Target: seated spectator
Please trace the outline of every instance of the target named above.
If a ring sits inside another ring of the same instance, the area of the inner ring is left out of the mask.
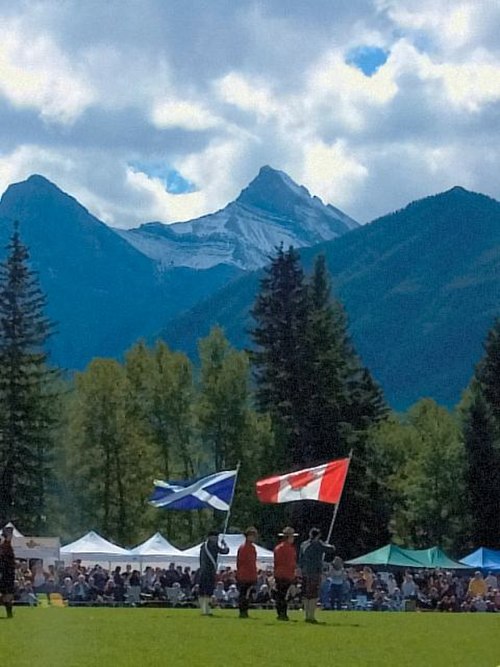
[[[467,594],[472,598],[483,597],[487,594],[487,586],[482,574],[480,571],[476,571],[473,577],[469,583]]]
[[[83,575],[79,575],[77,581],[74,583],[70,600],[77,603],[84,603],[88,601],[89,597],[89,586],[85,579],[85,576]]]
[[[389,604],[389,609],[392,611],[402,611],[404,602],[403,596],[401,591],[397,586],[389,596],[388,594]]]
[[[386,595],[382,587],[378,587],[375,591],[373,598],[372,605],[372,611],[387,611],[390,609],[390,605],[391,601]]]
[[[488,590],[490,589],[494,590],[498,588],[498,581],[496,576],[490,571],[485,579],[485,582]]]
[[[410,573],[406,573],[401,587],[401,591],[404,599],[416,599],[418,590],[413,578],[413,577]]]
[[[226,605],[227,599],[227,594],[224,588],[224,585],[222,581],[218,581],[212,596],[212,605],[215,606],[222,607]]]
[[[20,586],[19,590],[19,594],[18,598],[20,603],[31,606],[37,606],[38,602],[37,598],[34,592],[32,584],[30,581],[26,581]]]
[[[264,607],[264,608],[270,606],[272,601],[271,594],[269,586],[265,583],[260,586],[255,599],[255,603],[259,606]]]
[[[71,599],[73,591],[73,583],[72,578],[68,576],[64,578],[64,581],[62,587],[60,588],[60,592],[63,598],[63,599],[67,600]]]
[[[231,584],[227,592],[227,599],[228,603],[231,607],[235,608],[238,606],[239,592],[236,584]]]

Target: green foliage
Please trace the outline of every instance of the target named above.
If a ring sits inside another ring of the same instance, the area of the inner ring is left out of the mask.
[[[17,224],[7,249],[8,257],[0,268],[0,525],[12,519],[28,534],[40,534],[47,529],[46,521],[48,494],[52,479],[51,475],[53,432],[56,421],[56,373],[48,367],[45,345],[51,331],[51,325],[43,313],[46,303],[35,275],[29,267],[29,252],[22,244]]]
[[[476,545],[482,545],[492,548],[500,548],[500,515],[498,509],[500,505],[500,318],[497,318],[487,336],[484,346],[484,355],[477,367],[463,409],[464,434],[467,456],[466,477],[471,523],[471,540]]]
[[[465,502],[464,497],[464,446],[458,421],[454,416],[430,399],[423,399],[410,409],[401,422],[393,420],[379,427],[373,435],[374,445],[378,450],[381,462],[385,472],[386,483],[393,509],[390,525],[395,541],[409,547],[422,548],[437,545],[447,548],[454,548],[463,538]]]

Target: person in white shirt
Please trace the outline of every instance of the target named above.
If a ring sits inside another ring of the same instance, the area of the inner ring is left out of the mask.
[[[402,584],[401,589],[402,594],[405,599],[411,599],[416,597],[417,593],[417,587],[415,583],[412,575],[408,573],[405,575],[404,580]]]
[[[496,576],[490,571],[485,579],[485,583],[486,583],[488,589],[497,589],[498,587],[498,581]]]

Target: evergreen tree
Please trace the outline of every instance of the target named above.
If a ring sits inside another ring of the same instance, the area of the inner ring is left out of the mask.
[[[473,384],[471,399],[465,414],[463,430],[466,454],[466,481],[467,497],[471,521],[470,530],[470,539],[473,546],[483,546],[496,549],[500,548],[500,450],[492,410],[489,403],[483,395],[480,385]]]
[[[310,361],[305,341],[307,336],[309,304],[308,292],[298,253],[291,247],[286,253],[281,246],[270,265],[265,270],[266,274],[261,283],[261,289],[251,314],[257,323],[252,332],[252,338],[256,347],[251,354],[257,387],[256,398],[259,409],[271,415],[276,441],[274,451],[270,453],[267,462],[271,471],[276,471],[286,466],[299,467],[304,460],[304,452],[307,448],[307,428],[304,417],[305,402],[304,397],[310,388]]]
[[[44,348],[51,331],[51,324],[44,314],[46,300],[40,289],[37,278],[29,266],[29,251],[21,241],[17,222],[7,250],[9,255],[0,268],[0,526],[8,520],[16,521],[24,532],[35,534],[43,533],[46,517],[46,508],[51,477],[51,450],[55,414],[53,407],[56,400],[55,372],[47,366],[47,353]]]
[[[270,473],[315,465],[337,458],[347,456],[350,450],[354,451],[346,492],[350,498],[344,501],[335,534],[346,545],[358,541],[364,524],[368,531],[385,534],[387,515],[373,510],[380,498],[380,487],[374,474],[368,486],[369,466],[364,446],[367,430],[387,415],[387,409],[381,391],[356,356],[347,332],[347,321],[341,304],[331,298],[331,287],[324,257],[317,258],[311,280],[306,282],[301,269],[297,253],[291,249],[285,254],[281,248],[268,270],[253,312],[257,325],[252,334],[257,347],[252,357],[256,368],[257,394],[260,407],[270,412],[276,437],[281,446],[273,460],[265,462]],[[291,508],[290,513],[296,525],[305,528],[311,521],[322,526],[326,535],[333,508],[322,505],[303,503]]]
[[[496,422],[498,430],[500,434],[500,318],[497,318],[493,326],[488,333],[485,345],[485,355],[479,364],[475,374],[475,378],[480,385],[482,393],[491,408],[492,414]]]

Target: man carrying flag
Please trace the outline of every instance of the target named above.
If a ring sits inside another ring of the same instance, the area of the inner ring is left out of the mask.
[[[215,531],[210,531],[207,536],[207,540],[202,545],[200,551],[199,591],[199,600],[201,612],[203,616],[211,615],[210,604],[210,599],[214,592],[217,569],[217,561],[219,553],[225,555],[230,552],[223,538],[220,546],[218,543],[219,532]]]
[[[320,540],[321,531],[317,528],[311,528],[309,535],[309,539],[301,544],[299,559],[299,566],[302,575],[305,619],[307,623],[316,624],[315,613],[319,596],[319,592],[323,567],[323,563],[324,555],[336,551],[334,547]]]

